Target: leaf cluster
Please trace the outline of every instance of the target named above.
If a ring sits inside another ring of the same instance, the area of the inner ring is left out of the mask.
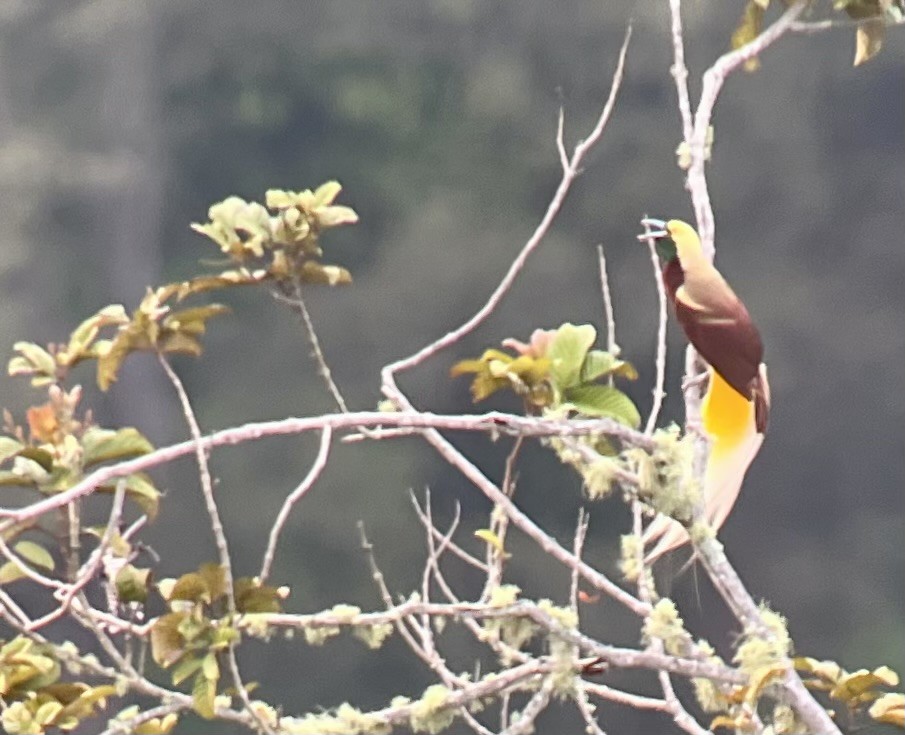
[[[270,190],[266,192],[265,205],[232,196],[209,208],[207,223],[191,225],[193,229],[211,239],[237,268],[194,281],[189,292],[197,292],[213,288],[272,280],[308,284],[344,285],[351,282],[351,274],[343,267],[321,263],[320,235],[325,230],[358,222],[358,217],[353,209],[334,203],[342,188],[338,182],[330,181],[313,190],[296,191]]]
[[[107,699],[117,693],[114,685],[92,686],[83,682],[61,682],[62,668],[52,645],[38,643],[24,636],[19,636],[9,641],[0,641],[0,693],[4,706],[0,721],[4,732],[14,735],[40,735],[50,729],[70,731],[78,727],[82,721],[95,716],[98,708],[105,708]]]
[[[451,369],[451,376],[472,375],[471,391],[474,402],[479,402],[499,391],[509,389],[522,398],[528,412],[547,410],[593,418],[609,418],[634,428],[640,424],[640,414],[631,399],[611,383],[614,377],[637,379],[637,373],[631,364],[606,351],[592,348],[597,336],[594,326],[565,323],[555,330],[535,330],[528,344],[512,339],[504,340],[503,346],[511,349],[515,354],[499,349],[488,349],[480,357],[459,361]]]
[[[173,685],[177,686],[191,678],[194,710],[205,718],[214,718],[218,683],[221,671],[220,654],[240,641],[241,634],[234,617],[228,613],[226,575],[222,566],[211,563],[201,564],[197,571],[187,573],[176,579],[163,579],[157,585],[171,611],[156,619],[151,629],[150,640],[153,659],[161,668],[170,669]],[[281,612],[281,600],[287,595],[284,590],[264,585],[258,580],[246,577],[234,580],[235,607],[238,613]]]
[[[829,697],[845,704],[852,714],[862,712],[867,706],[867,713],[874,721],[905,727],[905,695],[901,692],[890,692],[885,690],[900,685],[899,675],[887,666],[882,666],[872,670],[862,669],[852,672],[845,671],[835,661],[823,661],[807,657],[799,657],[794,659],[795,668],[802,673],[805,685],[814,690],[826,692]]]
[[[214,242],[228,258],[231,268],[150,289],[131,315],[120,304],[107,305],[77,326],[66,343],[41,346],[24,340],[13,345],[16,354],[8,364],[9,375],[30,377],[33,386],[64,383],[72,367],[87,360],[96,360],[96,384],[105,392],[116,380],[120,367],[131,353],[146,352],[200,356],[208,320],[230,311],[225,305],[215,303],[179,309],[181,302],[189,296],[238,286],[273,283],[344,285],[352,281],[347,269],[321,262],[320,234],[326,230],[358,221],[353,209],[334,203],[342,187],[332,180],[311,191],[270,190],[266,194],[266,206],[232,196],[209,208],[209,222],[191,227]]]
[[[28,409],[24,425],[18,425],[10,411],[4,411],[4,436],[0,436],[0,486],[17,486],[29,488],[43,495],[51,495],[69,488],[102,463],[120,461],[143,455],[153,450],[151,443],[135,428],[108,429],[95,425],[89,412],[79,413],[82,390],[77,386],[67,392],[55,383],[48,387],[48,402]],[[126,497],[134,501],[151,520],[157,515],[160,492],[145,473],[135,473],[124,478]],[[27,526],[15,526],[4,535],[7,541],[27,530]],[[106,484],[97,489],[103,493],[114,493],[115,484]],[[0,581],[11,581],[2,576],[8,565],[0,569]],[[52,568],[47,564],[40,564],[46,568]]]

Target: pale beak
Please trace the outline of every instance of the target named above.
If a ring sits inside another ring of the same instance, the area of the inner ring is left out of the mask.
[[[646,217],[641,220],[641,224],[646,228],[652,228],[651,231],[639,234],[637,238],[642,241],[650,239],[656,239],[670,235],[666,229],[666,221],[659,219]]]

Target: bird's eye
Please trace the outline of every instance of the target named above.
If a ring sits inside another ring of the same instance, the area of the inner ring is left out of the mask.
[[[677,252],[675,243],[671,238],[667,237],[668,238],[661,238],[656,241],[655,246],[660,257],[667,262],[674,260],[677,256]]]

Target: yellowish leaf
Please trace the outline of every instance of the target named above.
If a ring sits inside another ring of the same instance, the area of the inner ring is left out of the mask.
[[[901,693],[887,693],[876,700],[871,706],[868,712],[873,719],[880,722],[896,725],[901,728],[905,728],[905,694]]]
[[[497,553],[505,558],[509,558],[511,556],[505,550],[504,545],[500,537],[491,530],[486,528],[475,530],[474,536],[491,546]]]
[[[882,19],[877,18],[864,21],[856,28],[856,51],[853,65],[858,66],[870,60],[881,50],[885,39],[886,27]]]
[[[757,0],[748,0],[742,17],[731,38],[731,48],[737,49],[754,40],[761,33],[764,13],[764,5]],[[745,62],[745,70],[749,72],[757,71],[760,64],[756,56]]]

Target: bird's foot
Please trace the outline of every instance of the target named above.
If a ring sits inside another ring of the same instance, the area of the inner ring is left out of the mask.
[[[687,421],[685,425],[685,430],[686,434],[695,434],[706,439],[709,439],[709,435],[704,428],[703,423],[698,420],[693,421]]]

